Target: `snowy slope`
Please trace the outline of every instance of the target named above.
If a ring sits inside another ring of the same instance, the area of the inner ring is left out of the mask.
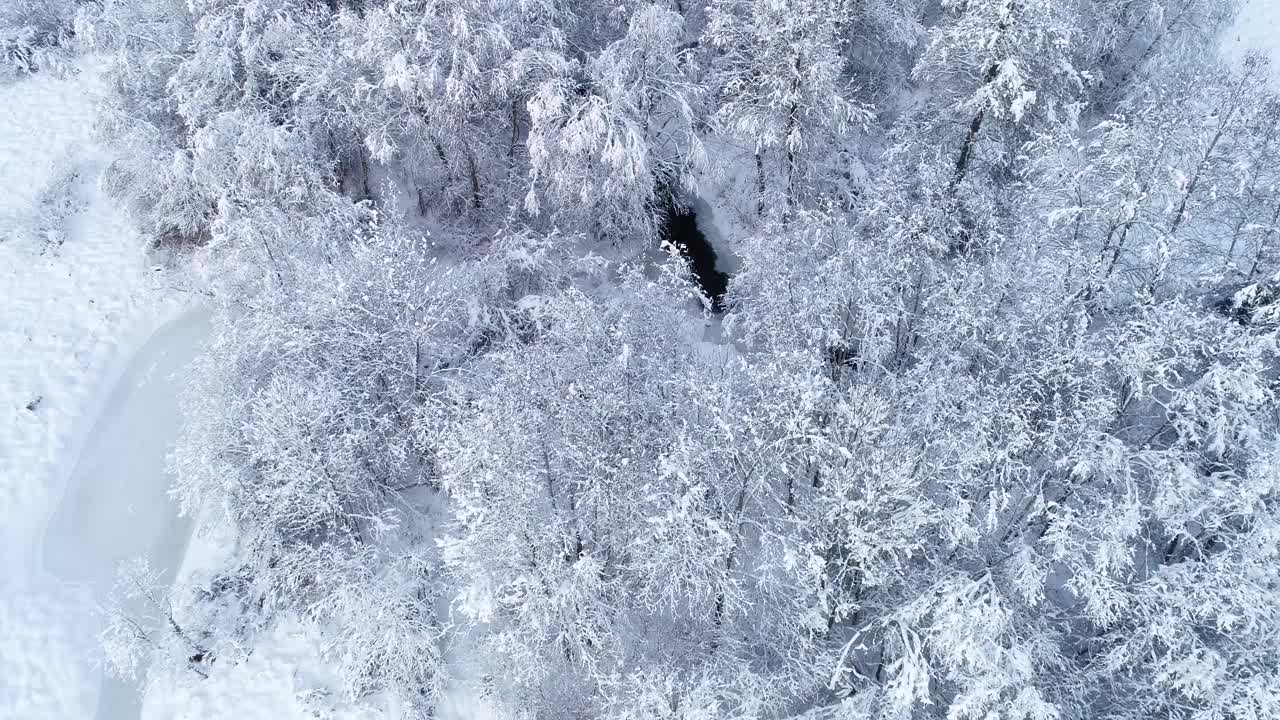
[[[147,335],[159,312],[144,265],[143,244],[123,214],[95,186],[105,154],[92,142],[93,95],[100,87],[91,67],[72,77],[37,76],[0,89],[0,277],[0,496],[0,719],[90,718],[97,675],[86,679],[82,658],[92,634],[75,620],[76,591],[51,580],[41,569],[41,540],[78,452],[78,440],[91,424],[125,348]]]

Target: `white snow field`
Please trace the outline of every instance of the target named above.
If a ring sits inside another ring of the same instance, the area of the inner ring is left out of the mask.
[[[49,575],[42,567],[42,538],[64,494],[83,439],[131,347],[146,339],[160,317],[172,311],[173,301],[154,291],[141,240],[128,220],[95,185],[105,156],[91,139],[95,95],[100,85],[93,67],[85,65],[80,73],[66,78],[46,73],[0,88],[0,259],[0,491],[0,720],[80,719],[93,717],[101,670],[92,665],[97,643],[93,616],[86,614],[86,587],[67,584]],[[112,544],[137,518],[101,516],[91,520],[103,533],[92,538],[84,527],[49,544],[61,563],[104,563]],[[139,497],[136,503],[98,489],[112,504],[100,506],[104,513],[132,505],[142,513],[151,508]],[[165,501],[162,479],[147,477],[148,488]]]

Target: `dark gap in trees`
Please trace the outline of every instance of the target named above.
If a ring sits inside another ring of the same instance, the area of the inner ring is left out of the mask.
[[[1268,284],[1260,284],[1255,291],[1243,296],[1238,292],[1219,299],[1213,303],[1213,308],[1217,313],[1242,326],[1249,326],[1257,323],[1255,316],[1258,312],[1275,303],[1280,302],[1280,286]]]
[[[728,275],[717,268],[717,258],[714,248],[697,226],[696,213],[672,200],[666,203],[666,215],[662,231],[663,239],[675,246],[688,261],[695,279],[703,293],[711,300],[713,313],[724,312],[724,299],[729,279]]]

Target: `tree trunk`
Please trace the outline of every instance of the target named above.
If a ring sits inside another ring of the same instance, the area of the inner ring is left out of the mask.
[[[958,187],[966,176],[973,149],[984,121],[985,111],[979,111],[971,121],[967,135],[963,143],[953,171],[953,175],[948,188],[949,194],[954,195]]]
[[[367,155],[363,143],[358,143],[356,151],[360,185],[360,197],[357,199],[361,201],[372,199],[372,196],[369,184],[369,172]]]
[[[475,157],[473,153],[468,153],[468,159],[472,196],[472,202],[473,208],[478,210],[482,208],[481,190]]]
[[[452,184],[452,173],[443,147],[437,139],[433,144],[438,158],[445,173],[445,186],[447,187]]]
[[[757,198],[756,213],[758,217],[763,217],[765,208],[765,176],[762,150],[755,153],[756,177],[756,194]]]
[[[953,171],[953,175],[948,189],[950,194],[954,195],[958,187],[966,177],[973,150],[985,118],[985,110],[979,110],[970,123],[968,132],[962,146]],[[990,84],[998,76],[999,64],[994,62],[988,69],[984,76],[982,87]]]
[[[509,160],[511,168],[514,169],[516,157],[516,149],[519,142],[520,129],[519,120],[519,107],[517,99],[513,99],[511,105],[511,137],[509,151]]]

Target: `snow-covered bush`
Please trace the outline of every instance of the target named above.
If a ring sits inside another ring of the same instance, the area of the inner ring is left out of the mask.
[[[9,80],[28,74],[51,69],[57,71],[66,67],[66,61],[70,56],[67,46],[75,36],[74,25],[77,0],[12,0],[0,8],[0,81]]]

